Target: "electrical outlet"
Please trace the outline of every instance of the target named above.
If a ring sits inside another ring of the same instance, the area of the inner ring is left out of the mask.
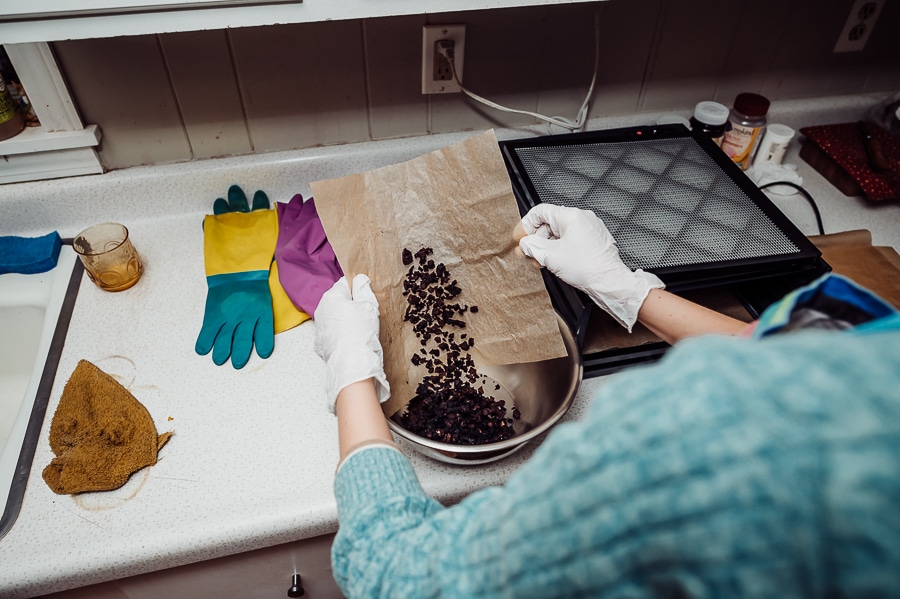
[[[437,50],[437,42],[447,40],[453,43],[454,64],[458,80],[463,82],[463,74],[465,43],[465,24],[456,24],[454,25],[427,25],[423,27],[422,68],[422,94],[428,94],[460,92],[460,86],[453,78],[448,61]]]
[[[883,7],[885,0],[856,0],[854,3],[840,36],[834,48],[833,53],[859,51],[863,49]]]

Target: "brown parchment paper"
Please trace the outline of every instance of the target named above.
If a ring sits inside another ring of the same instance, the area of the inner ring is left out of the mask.
[[[381,342],[384,349],[385,371],[391,387],[391,398],[383,407],[388,416],[406,407],[425,371],[411,364],[409,358],[422,347],[409,323],[402,321],[407,304],[402,285],[409,267],[402,265],[401,253],[405,247],[414,253],[422,247],[433,247],[435,263],[443,262],[463,290],[457,301],[465,305],[478,305],[478,313],[466,313],[466,332],[477,341],[470,353],[477,366],[531,362],[564,356],[566,352],[549,296],[540,273],[519,251],[511,233],[521,219],[495,134],[491,130],[454,145],[402,163],[340,178],[310,184],[322,225],[348,280],[360,273],[368,274],[381,311]]]

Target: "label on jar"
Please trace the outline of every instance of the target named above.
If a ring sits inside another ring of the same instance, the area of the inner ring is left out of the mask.
[[[732,128],[726,132],[722,140],[721,148],[741,169],[746,170],[750,165],[750,160],[752,153],[763,127],[753,127],[732,123]]]
[[[0,124],[4,123],[11,120],[16,117],[17,111],[17,105],[8,92],[7,87],[2,78],[0,78]]]

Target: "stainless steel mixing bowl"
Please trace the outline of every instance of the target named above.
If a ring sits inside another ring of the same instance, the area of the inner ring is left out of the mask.
[[[557,316],[558,324],[567,352],[567,356],[543,361],[481,368],[480,373],[495,380],[501,388],[492,394],[497,400],[504,399],[508,411],[512,410],[511,400],[519,410],[521,415],[514,425],[515,436],[502,442],[479,445],[456,445],[434,441],[411,433],[399,423],[399,413],[387,421],[393,433],[409,443],[421,453],[442,462],[464,465],[477,465],[499,460],[512,454],[556,424],[565,414],[571,406],[583,376],[582,360],[575,337],[561,317]]]

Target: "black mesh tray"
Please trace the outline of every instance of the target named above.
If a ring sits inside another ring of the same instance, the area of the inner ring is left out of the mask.
[[[821,270],[820,252],[712,141],[679,125],[664,125],[549,136],[499,142],[522,215],[541,202],[592,210],[604,221],[617,243],[625,265],[655,273],[673,292],[745,282]],[[579,333],[587,322],[590,301],[553,277],[545,276],[555,304]]]

